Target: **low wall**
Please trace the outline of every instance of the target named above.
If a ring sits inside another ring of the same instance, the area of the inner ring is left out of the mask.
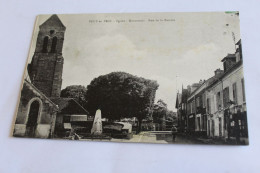
[[[17,136],[20,137],[25,136],[26,129],[26,125],[24,124],[15,124],[14,129],[13,136]]]
[[[38,138],[48,138],[49,136],[51,126],[48,124],[38,124],[35,132],[35,137]]]

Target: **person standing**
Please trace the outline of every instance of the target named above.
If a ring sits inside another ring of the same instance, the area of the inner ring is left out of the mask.
[[[172,129],[171,129],[173,141],[175,142],[176,140],[177,130],[176,126],[173,125]]]

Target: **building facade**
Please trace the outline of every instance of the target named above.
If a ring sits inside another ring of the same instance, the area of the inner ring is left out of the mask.
[[[177,122],[179,129],[177,129],[181,132],[186,132],[187,130],[187,118],[188,120],[187,113],[187,99],[190,93],[191,92],[187,89],[184,89],[182,86],[182,93],[179,93],[178,91],[177,95],[175,108],[177,109]]]
[[[187,100],[189,109],[188,114],[188,123],[189,131],[194,134],[199,135],[204,135],[205,129],[205,93],[206,81],[201,81],[200,85],[195,91],[191,93]]]
[[[212,77],[205,81],[199,83],[194,86],[192,90],[188,85],[188,91],[190,88],[190,93],[187,99],[186,127],[190,133],[199,135],[200,136],[207,136],[211,138],[220,138],[226,140],[230,140],[234,139],[237,143],[248,143],[248,139],[247,116],[245,94],[243,67],[243,62],[241,41],[236,43],[236,50],[235,54],[229,54],[222,59],[223,67],[224,70],[217,69]],[[178,111],[178,118],[183,119],[183,115]]]
[[[229,54],[222,60],[224,69],[224,74],[214,83],[208,87],[208,95],[207,99],[210,99],[210,104],[208,107],[209,112],[208,121],[208,136],[222,138],[226,140],[234,139],[238,143],[248,143],[247,113],[246,109],[245,90],[244,84],[243,65],[242,51],[241,44],[240,40],[236,45],[237,48],[235,54]]]

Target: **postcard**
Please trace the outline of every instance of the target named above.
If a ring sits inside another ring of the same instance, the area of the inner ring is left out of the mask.
[[[14,127],[13,136],[27,138],[60,139],[90,141],[102,141],[171,144],[249,145],[248,136],[247,114],[243,68],[242,43],[240,35],[239,12],[230,11],[226,12],[144,13],[92,14],[63,14],[41,15],[37,16],[30,49],[21,89]]]

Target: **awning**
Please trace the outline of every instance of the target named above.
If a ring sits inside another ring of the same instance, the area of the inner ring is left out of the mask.
[[[87,115],[71,115],[70,121],[73,122],[81,122],[88,121],[88,119]]]

